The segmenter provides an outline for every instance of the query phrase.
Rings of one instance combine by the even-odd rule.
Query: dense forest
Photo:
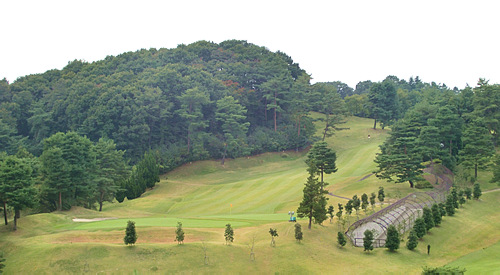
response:
[[[157,176],[187,162],[206,159],[227,159],[266,152],[301,149],[340,130],[347,115],[374,118],[374,128],[390,126],[394,130],[377,157],[378,176],[400,182],[409,181],[412,187],[424,161],[440,161],[450,168],[463,165],[474,170],[490,165],[500,128],[500,86],[481,79],[476,87],[450,89],[445,84],[425,83],[417,77],[406,80],[391,75],[381,82],[361,81],[353,88],[339,81],[311,84],[311,76],[288,56],[244,41],[230,40],[219,43],[201,41],[171,49],[151,49],[125,53],[92,63],[76,60],[71,62],[63,69],[22,77],[11,83],[0,80],[0,173],[8,174],[14,171],[31,175],[15,188],[7,179],[0,182],[0,195],[5,215],[9,205],[17,211],[25,207],[34,207],[41,211],[50,211],[78,205],[93,208],[105,201],[137,198],[159,180]],[[316,137],[311,111],[320,112],[325,126],[320,137]]]

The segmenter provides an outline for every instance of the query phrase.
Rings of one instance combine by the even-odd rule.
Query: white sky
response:
[[[0,78],[7,78],[11,83],[19,76],[44,72],[50,69],[62,69],[70,60],[81,59],[90,62],[103,59],[108,55],[114,55],[143,48],[174,48],[179,44],[189,44],[202,39],[218,43],[230,39],[238,39],[286,53],[313,77],[313,82],[341,80],[354,88],[358,82],[366,80],[379,81],[391,74],[407,80],[411,76],[418,76],[426,82],[444,83],[450,87],[464,88],[467,83],[474,87],[480,77],[489,79],[491,83],[500,83],[500,15],[500,1],[475,0],[471,1],[424,0],[416,1],[399,0],[395,1],[378,0],[306,1],[255,0],[251,1],[222,0],[130,1],[93,0],[81,1],[72,0],[52,1],[1,0],[0,5]]]

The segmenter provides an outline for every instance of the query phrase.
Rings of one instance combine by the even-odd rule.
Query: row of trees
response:
[[[115,143],[111,140],[102,138],[95,142],[74,132],[57,133],[44,140],[42,154],[38,159],[21,147],[15,155],[0,154],[0,200],[2,204],[5,224],[8,224],[8,209],[12,208],[14,212],[14,230],[15,230],[21,210],[27,207],[35,208],[41,211],[67,210],[72,206],[82,206],[88,208],[95,208],[96,203],[100,212],[105,201],[111,201],[116,197],[119,202],[123,201],[124,197],[131,199],[138,197],[148,188],[152,188],[159,179],[159,169],[154,152],[147,152],[141,160],[131,170],[124,158],[124,151],[116,149]]]
[[[381,150],[375,160],[377,167],[376,175],[381,178],[397,182],[408,182],[411,188],[421,177],[424,162],[436,163],[440,162],[447,167],[453,170],[459,165],[464,170],[474,172],[469,178],[474,182],[477,177],[478,170],[484,169],[491,165],[492,158],[495,154],[494,146],[498,143],[498,132],[500,125],[500,104],[500,85],[490,85],[485,81],[480,81],[477,87],[473,89],[467,88],[458,95],[443,93],[418,103],[406,113],[404,117],[394,124],[389,138],[380,146]]]

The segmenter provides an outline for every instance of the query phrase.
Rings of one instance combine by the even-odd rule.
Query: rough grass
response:
[[[224,167],[217,161],[206,161],[185,165],[163,177],[159,184],[140,198],[122,203],[106,204],[102,213],[74,207],[71,211],[27,216],[19,220],[19,230],[11,233],[10,226],[0,226],[0,245],[6,256],[6,274],[57,274],[90,273],[122,274],[141,273],[217,273],[230,274],[239,273],[334,274],[399,273],[419,274],[422,266],[439,266],[449,263],[465,267],[470,270],[487,272],[500,269],[500,265],[492,259],[499,254],[500,228],[498,206],[500,198],[499,192],[485,193],[481,200],[468,202],[454,217],[445,217],[442,226],[431,230],[431,234],[424,237],[415,251],[408,251],[404,246],[395,254],[380,248],[368,253],[349,245],[341,249],[336,245],[337,219],[331,224],[327,221],[308,230],[306,220],[299,220],[304,232],[304,240],[298,244],[294,239],[294,224],[288,222],[288,211],[297,209],[307,175],[304,162],[306,152],[287,152],[288,158],[283,158],[279,152],[227,161]],[[375,168],[373,161],[379,146],[387,135],[387,130],[371,129],[373,121],[352,117],[346,126],[351,130],[341,131],[327,140],[337,151],[338,173],[324,177],[329,184],[328,190],[337,195],[348,197],[377,191],[379,186],[384,186],[389,201],[400,198],[413,191],[405,184],[386,183],[370,175]],[[136,246],[126,247],[123,243],[125,226],[128,219],[136,221],[139,238]],[[182,221],[186,234],[185,245],[176,245],[174,232],[177,221]],[[235,229],[235,242],[230,246],[224,245],[224,225],[230,222]],[[115,217],[119,219],[87,223],[75,223],[70,220],[74,218]],[[270,247],[269,227],[277,228],[280,236],[276,240],[276,247]],[[255,237],[255,261],[250,261],[250,246]],[[345,204],[346,200],[332,197],[329,202],[337,208],[338,201]],[[204,264],[203,245],[207,246],[208,265]],[[431,256],[426,255],[426,244],[431,244]],[[357,220],[354,214],[350,222]],[[360,210],[360,219],[365,214]]]

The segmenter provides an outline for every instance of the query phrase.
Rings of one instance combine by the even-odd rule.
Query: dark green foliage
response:
[[[440,206],[439,208],[438,204],[433,204],[431,208],[432,215],[433,219],[434,225],[437,226],[441,223],[442,219],[442,216]]]
[[[368,197],[366,193],[364,193],[361,197],[362,204],[361,205],[362,209],[366,211],[367,208],[369,204],[368,199]]]
[[[272,238],[271,241],[271,246],[275,247],[273,246],[275,246],[275,242],[274,238],[279,236],[278,235],[277,229],[270,228],[269,232]]]
[[[226,243],[226,245],[233,243],[234,239],[234,231],[230,224],[228,223],[226,226],[224,235]]]
[[[299,243],[303,238],[303,233],[301,229],[301,225],[298,223],[296,223],[295,226],[295,238]]]
[[[408,237],[408,243],[407,241],[406,245],[409,250],[414,250],[418,245],[418,238],[416,232],[415,234],[415,230],[411,230]]]
[[[1,274],[4,272],[2,271],[5,266],[5,263],[4,265],[5,260],[3,252],[0,252],[0,274]]]
[[[345,206],[346,213],[349,215],[351,215],[353,208],[353,201],[352,199],[348,201]]]
[[[495,183],[496,182],[499,186],[500,184],[500,154],[496,154],[493,160],[492,170],[493,172],[493,177],[491,180],[491,182]]]
[[[452,187],[450,191],[450,195],[452,199],[451,199],[453,203],[453,207],[457,209],[459,208],[459,202],[458,193],[455,187]]]
[[[477,179],[478,169],[486,169],[495,151],[490,132],[484,124],[484,119],[477,118],[466,125],[462,140],[464,145],[460,153],[461,164],[470,169],[474,169],[474,178]]]
[[[232,40],[219,43],[201,41],[188,45],[181,45],[174,49],[154,49],[129,52],[91,63],[75,60],[61,70],[53,70],[20,78],[13,83],[1,82],[0,103],[10,106],[7,121],[0,112],[0,147],[13,154],[21,137],[26,137],[31,151],[41,153],[40,141],[56,133],[74,130],[94,141],[104,137],[114,140],[119,150],[125,151],[125,157],[135,165],[149,149],[161,151],[160,163],[164,173],[183,163],[201,159],[222,157],[225,153],[231,157],[270,151],[302,148],[310,144],[315,129],[309,114],[313,105],[318,105],[308,93],[311,89],[310,77],[292,58],[281,52],[271,52],[265,48],[243,41]],[[333,102],[344,104],[341,100]]]
[[[342,204],[340,203],[338,203],[338,210],[336,214],[335,214],[340,221],[340,217],[341,218],[343,213],[343,209],[344,209]]]
[[[323,180],[324,174],[329,174],[337,172],[336,161],[336,153],[330,148],[326,142],[316,142],[310,150],[305,161],[308,166],[308,172],[312,175],[319,175],[320,177],[321,191],[326,185]]]
[[[342,247],[346,245],[347,241],[345,236],[344,233],[340,232],[338,232],[337,238],[338,244]]]
[[[384,189],[383,187],[379,187],[378,196],[377,196],[380,203],[383,204],[383,203],[385,199],[385,194]]]
[[[307,181],[303,190],[303,199],[300,204],[296,212],[298,217],[308,217],[309,221],[308,228],[311,229],[312,220],[314,219],[315,223],[321,224],[325,220],[327,219],[327,211],[326,209],[327,199],[325,195],[327,191],[321,189],[321,185],[318,181],[314,176],[310,175],[307,180]]]
[[[130,245],[134,245],[136,242],[138,237],[136,232],[135,223],[135,222],[129,220],[127,223],[126,231],[125,232],[124,243],[127,245],[132,244]]]
[[[438,204],[441,215],[441,217],[447,216],[446,215],[446,207],[444,203],[440,203]]]
[[[364,249],[364,251],[369,251],[373,250],[373,238],[374,240],[373,232],[369,230],[366,230],[364,233],[363,243]]]
[[[440,275],[444,274],[455,275],[461,275],[465,274],[466,270],[465,268],[457,267],[441,266],[443,267],[430,267],[424,266],[423,268],[422,275]]]
[[[330,224],[332,220],[334,215],[333,216],[334,210],[334,209],[333,205],[330,205],[327,210],[328,215],[329,213],[330,219]]]
[[[474,185],[473,192],[473,198],[477,200],[482,194],[482,193],[479,183],[475,183]]]
[[[465,196],[467,200],[471,200],[472,198],[472,189],[469,187],[467,187],[464,192]]]
[[[1,205],[4,209],[4,218],[6,226],[8,224],[6,213],[7,204],[14,209],[16,213],[25,208],[34,206],[36,191],[33,184],[33,169],[30,162],[26,159],[13,156],[4,156],[6,155],[0,157],[0,201]],[[14,217],[14,222],[13,231],[17,230],[17,220],[18,216],[17,213]]]
[[[427,208],[429,207],[424,207],[423,210],[423,217],[426,227],[426,231],[428,231],[434,227],[435,226],[434,222],[434,218],[431,209]]]
[[[53,203],[54,208],[48,210],[55,210],[56,206],[58,210],[63,210],[63,198],[70,206],[75,205],[88,207],[94,202],[93,196],[96,189],[95,172],[96,166],[95,157],[95,152],[93,149],[93,143],[87,138],[81,136],[74,132],[58,133],[44,140],[43,152],[40,158],[42,166],[41,171],[42,175],[45,180],[43,186],[45,193],[43,193],[42,199]]]
[[[387,230],[387,237],[385,247],[389,249],[390,251],[394,251],[398,249],[400,244],[400,241],[399,234],[395,226],[394,225],[390,225]]]
[[[370,88],[368,95],[368,99],[370,104],[371,114],[375,120],[373,129],[374,128],[375,130],[377,121],[380,122],[383,130],[386,125],[389,125],[392,120],[397,117],[397,110],[396,106],[397,102],[397,97],[396,88],[392,82],[388,80],[384,80],[383,82],[379,83],[374,83]]]
[[[370,198],[370,204],[372,208],[373,210],[376,203],[376,195],[375,193],[371,193]]]
[[[153,188],[156,183],[160,181],[159,176],[159,166],[157,162],[155,153],[151,151],[147,151],[143,157],[133,168],[129,178],[122,182],[122,188],[125,195],[129,200],[134,199],[139,197],[149,188]],[[121,192],[118,192],[116,197],[119,202],[123,195]]]
[[[446,200],[445,205],[446,214],[449,216],[453,216],[455,212],[455,201],[452,195],[448,195]]]
[[[425,222],[423,218],[417,218],[415,221],[414,225],[413,230],[419,239],[423,238],[427,232]]]
[[[183,242],[185,238],[185,234],[182,227],[182,223],[180,222],[176,223],[178,224],[175,231],[176,237],[176,239],[175,239],[178,243],[179,244],[183,244]]]
[[[358,215],[358,211],[360,207],[361,203],[361,202],[357,195],[354,195],[352,199],[352,206],[355,210],[356,211],[356,215]]]
[[[124,151],[116,150],[116,146],[112,140],[101,139],[95,144],[94,148],[96,159],[95,181],[96,183],[95,197],[99,205],[99,211],[102,211],[102,206],[104,201],[112,201],[119,189],[122,183],[128,178],[129,172],[128,168],[123,158]]]

